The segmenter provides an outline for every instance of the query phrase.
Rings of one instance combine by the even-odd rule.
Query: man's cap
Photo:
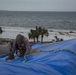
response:
[[[23,40],[24,36],[20,34],[19,33],[16,37],[16,40],[20,42],[21,41]]]

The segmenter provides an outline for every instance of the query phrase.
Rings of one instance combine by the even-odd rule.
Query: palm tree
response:
[[[38,27],[36,25],[36,29],[34,30],[31,29],[29,35],[28,33],[29,39],[34,39],[34,44],[35,42],[35,38],[37,39],[37,43],[39,41],[39,37],[41,34],[41,43],[43,43],[43,39],[44,35],[47,36],[48,36],[48,30],[44,28]]]
[[[41,43],[43,43],[43,39],[44,35],[47,36],[49,35],[48,30],[44,28],[43,28],[41,32]]]
[[[40,26],[39,29],[40,35],[42,31],[42,28]]]
[[[35,32],[36,34],[35,35],[38,43],[39,39],[40,34],[38,29],[36,29]]]
[[[44,28],[38,27],[36,25],[36,35],[37,41],[38,43],[38,39],[41,34],[41,43],[43,43],[43,39],[44,35],[47,36],[49,35],[48,30]]]
[[[29,39],[33,39],[35,44],[35,37],[36,39],[35,32],[35,31],[31,29],[29,35],[28,33]]]
[[[37,43],[39,38],[39,34],[38,30],[34,30],[33,35],[35,39],[36,37]]]

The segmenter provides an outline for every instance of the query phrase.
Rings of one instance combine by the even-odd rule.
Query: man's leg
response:
[[[9,60],[14,59],[14,54],[9,53],[7,58],[5,58],[5,60]]]
[[[4,59],[7,60],[14,59],[14,52],[13,54],[14,50],[13,52],[14,48],[13,50],[12,45],[10,42],[8,48],[9,46],[9,50],[8,57]]]

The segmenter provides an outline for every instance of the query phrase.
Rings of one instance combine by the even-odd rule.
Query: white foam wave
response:
[[[20,31],[26,32],[30,31],[31,28],[19,27],[13,27],[5,26],[0,26],[1,27],[2,27],[2,30],[7,31],[19,31],[22,32]],[[33,27],[33,29],[34,29],[34,28]]]

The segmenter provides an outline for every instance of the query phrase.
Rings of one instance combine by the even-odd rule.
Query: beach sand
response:
[[[3,32],[4,33],[0,34],[0,38],[4,40],[3,41],[7,42],[5,41],[9,42],[11,39],[15,39],[17,35],[17,34],[21,34],[28,38],[28,34],[30,31],[30,29],[34,29],[35,28],[30,28],[16,27],[9,27],[1,26],[3,31]],[[62,37],[63,40],[67,40],[76,38],[76,31],[74,30],[67,30],[53,29],[48,29],[49,33],[49,36],[48,37],[44,36],[43,41],[46,42],[56,42],[55,36],[57,36],[60,40]],[[8,43],[7,43],[3,45],[0,45],[0,55],[1,55],[5,54],[9,52],[8,45]],[[39,41],[41,41],[41,39],[39,36]],[[31,38],[30,41],[33,41]]]
[[[9,50],[8,43],[0,45],[0,56],[5,54],[9,53]]]

